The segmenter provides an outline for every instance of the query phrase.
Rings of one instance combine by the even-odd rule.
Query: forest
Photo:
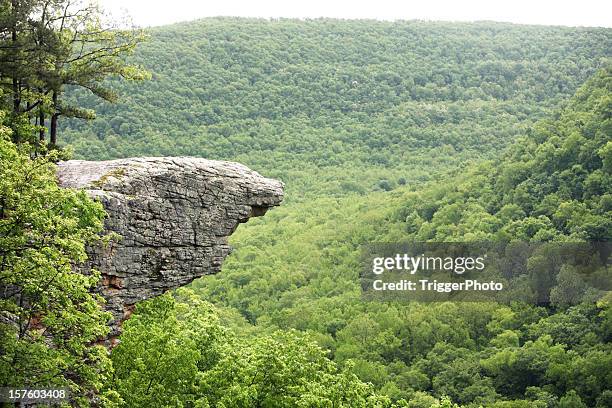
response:
[[[96,110],[98,119],[88,122],[69,119],[59,123],[65,142],[74,146],[75,158],[100,159],[146,155],[185,155],[238,161],[266,175],[287,181],[288,200],[370,193],[375,190],[388,190],[402,184],[415,185],[451,168],[455,169],[472,161],[491,157],[534,122],[550,114],[610,57],[611,31],[603,29],[521,26],[498,23],[456,24],[446,23],[315,20],[264,20],[220,18],[151,29],[148,40],[138,46],[129,62],[150,71],[151,81],[117,83],[114,88],[121,97],[114,105],[92,97],[86,90],[72,94],[74,104]]]
[[[55,68],[18,77],[25,84],[35,84],[23,92],[23,105],[15,109],[14,73],[22,66],[1,64],[0,191],[0,310],[0,381],[2,385],[61,386],[72,390],[71,406],[150,407],[223,407],[602,408],[612,406],[612,295],[583,287],[569,268],[563,268],[547,303],[446,302],[428,303],[363,300],[359,279],[361,249],[371,242],[608,242],[612,236],[612,35],[611,29],[528,26],[492,22],[462,23],[399,21],[211,18],[118,35],[114,30],[93,42],[116,44],[122,53],[102,54],[105,71],[88,59],[76,65],[60,51],[42,54]],[[230,239],[234,249],[219,274],[195,280],[190,286],[138,304],[111,354],[91,342],[105,333],[105,318],[90,290],[98,277],[73,274],[69,265],[84,258],[86,245],[101,238],[102,207],[80,192],[58,188],[53,176],[53,162],[71,156],[92,161],[135,156],[191,156],[237,161],[287,185],[284,205],[240,227]],[[29,327],[42,314],[51,340]],[[24,306],[5,293],[14,288],[32,304]],[[46,133],[53,115],[58,119],[56,140]],[[532,258],[527,268],[537,273],[541,259]]]

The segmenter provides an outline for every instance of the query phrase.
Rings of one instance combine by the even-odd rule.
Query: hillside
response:
[[[420,399],[424,407],[429,407],[425,393],[438,397],[446,395],[467,406],[553,407],[573,389],[588,406],[604,407],[612,394],[605,389],[611,380],[604,367],[610,364],[609,300],[596,304],[587,301],[577,306],[557,305],[546,308],[516,304],[509,306],[472,303],[404,304],[364,302],[360,296],[358,276],[361,244],[372,242],[400,242],[412,240],[473,241],[517,239],[525,241],[611,240],[612,234],[610,149],[612,145],[611,98],[612,71],[608,67],[589,80],[554,118],[540,121],[502,155],[502,161],[486,162],[461,175],[414,192],[402,189],[389,193],[375,193],[364,198],[324,199],[278,209],[238,232],[233,241],[237,248],[221,274],[194,282],[195,291],[205,299],[228,307],[224,318],[243,332],[264,333],[277,328],[306,330],[340,362],[350,359],[357,363],[353,370],[362,380],[372,382],[381,393],[397,398]],[[513,405],[493,404],[506,399],[523,401]],[[530,365],[529,359],[537,359],[539,365]],[[241,320],[257,324],[253,328]]]
[[[443,185],[423,194],[412,194],[398,215],[400,219],[406,219],[407,228],[417,240],[445,241],[458,239],[489,240],[519,239],[525,241],[571,240],[608,241],[612,236],[612,161],[612,67],[608,65],[584,85],[569,102],[565,109],[552,118],[539,122],[528,131],[526,136],[520,137],[500,158],[499,164],[487,162],[474,170],[462,182]]]
[[[424,181],[441,171],[464,165],[470,160],[489,157],[568,97],[611,55],[612,33],[604,29],[525,26],[497,23],[447,23],[322,20],[265,20],[222,18],[202,20],[151,29],[149,41],[141,45],[131,60],[152,72],[152,80],[138,83],[115,82],[121,100],[115,105],[99,102],[80,92],[73,96],[85,105],[96,109],[98,118],[91,123],[64,120],[63,141],[74,145],[77,158],[102,159],[144,155],[186,155],[239,161],[269,176],[288,182],[289,202],[302,196],[359,194]]]
[[[612,248],[612,28],[547,27],[488,22],[458,23],[408,21],[212,18],[143,30],[119,27],[94,2],[13,0],[0,5],[0,389],[17,405],[46,403],[84,407],[157,407],[532,408],[612,408],[612,282],[609,258]],[[432,268],[414,263],[430,254],[427,245],[439,245]],[[401,272],[422,283],[421,288],[406,290]],[[381,258],[371,248],[394,247]],[[412,268],[392,265],[387,261],[406,263],[410,251]],[[486,289],[467,288],[477,278]],[[373,293],[378,282],[389,289]]]
[[[151,39],[131,58],[152,72],[151,82],[115,84],[123,99],[116,105],[94,104],[87,95],[74,92],[72,96],[98,110],[96,121],[64,123],[63,140],[74,145],[78,158],[99,159],[140,155],[189,155],[240,161],[268,176],[281,178],[287,185],[287,202],[264,217],[238,229],[231,240],[236,249],[218,275],[193,282],[194,295],[145,303],[137,312],[114,360],[119,392],[143,404],[152,396],[140,394],[142,377],[158,375],[149,365],[134,366],[131,361],[157,361],[157,354],[191,360],[190,373],[168,374],[167,381],[181,378],[179,395],[169,385],[154,396],[185,399],[214,395],[216,377],[247,360],[255,378],[270,354],[281,369],[294,361],[294,340],[282,340],[292,328],[318,343],[335,363],[327,372],[350,374],[371,385],[359,398],[375,393],[401,406],[434,408],[446,397],[464,407],[606,407],[609,402],[610,313],[608,301],[548,305],[473,303],[400,304],[362,301],[358,279],[361,244],[372,242],[397,242],[409,240],[610,240],[610,69],[606,66],[612,47],[611,30],[524,26],[494,23],[477,24],[316,20],[209,19],[151,29]],[[253,358],[235,352],[221,364],[190,342],[191,329],[208,342],[206,330],[190,327],[192,296],[217,306],[220,323]],[[245,398],[274,395],[263,380],[254,387],[242,377],[223,384]],[[173,333],[187,345],[165,351],[166,331]],[[277,342],[290,344],[287,356],[278,356],[265,345]],[[287,374],[275,377],[286,387]],[[314,361],[324,363],[320,350]]]

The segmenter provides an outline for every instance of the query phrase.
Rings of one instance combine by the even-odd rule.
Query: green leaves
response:
[[[350,371],[350,364],[343,370],[327,358],[326,352],[304,335],[294,331],[280,332],[249,338],[240,338],[221,326],[215,309],[188,290],[179,290],[176,299],[169,294],[139,304],[135,313],[125,325],[120,344],[113,350],[112,358],[116,372],[109,386],[120,394],[126,406],[139,407],[165,405],[213,407],[289,407],[332,407],[389,406],[389,400],[374,395],[370,386],[360,381]]]
[[[521,138],[504,153],[499,166],[482,165],[454,182],[424,191],[415,206],[412,200],[407,200],[406,212],[413,212],[406,220],[406,229],[416,240],[474,240],[516,239],[525,241],[606,240],[612,235],[612,214],[606,204],[612,187],[607,171],[611,120],[607,93],[603,92],[612,78],[612,69],[608,66],[600,71],[581,88],[555,121],[545,120],[533,126],[530,137]],[[433,206],[436,211],[422,224],[414,216],[425,214]]]
[[[37,141],[42,144],[49,133],[51,145],[57,145],[57,124],[60,116],[93,120],[93,111],[65,103],[62,97],[66,86],[88,90],[91,94],[110,102],[117,101],[117,94],[106,83],[107,78],[115,76],[133,80],[147,79],[148,73],[138,66],[126,63],[124,57],[132,52],[137,44],[145,39],[141,30],[119,28],[114,22],[108,20],[96,2],[59,0],[47,1],[15,0],[11,2],[3,2],[0,11],[0,83],[1,87],[8,90],[10,101],[1,101],[0,108],[11,109],[13,116],[33,125],[35,132],[28,132],[16,119],[11,122],[14,142]]]
[[[109,361],[104,348],[92,344],[108,333],[107,321],[110,316],[100,309],[102,298],[91,293],[100,276],[93,270],[89,276],[73,271],[73,265],[86,259],[85,246],[97,241],[105,213],[100,203],[95,203],[82,192],[59,188],[55,178],[55,165],[49,160],[54,157],[30,159],[27,145],[21,145],[19,149],[4,136],[0,139],[0,285],[1,291],[0,306],[3,316],[0,328],[0,382],[5,385],[48,387],[69,387],[74,394],[76,404],[87,404],[88,399],[82,396],[97,392],[102,380],[109,370]]]
[[[330,196],[363,195],[368,192],[398,188],[400,178],[413,187],[475,159],[496,157],[498,152],[526,130],[528,126],[565,100],[597,69],[606,55],[609,41],[607,30],[525,26],[489,23],[471,24],[317,20],[262,20],[227,18],[210,19],[147,30],[149,37],[126,61],[151,71],[152,81],[137,82],[114,80],[102,83],[122,96],[116,105],[103,104],[86,90],[67,91],[66,103],[97,110],[97,119],[89,123],[67,120],[62,122],[63,141],[73,144],[79,158],[100,160],[134,156],[185,155],[239,161],[268,176],[286,180],[286,203]]]

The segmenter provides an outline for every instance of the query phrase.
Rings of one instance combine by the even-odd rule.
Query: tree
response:
[[[73,264],[86,260],[85,246],[97,240],[105,213],[100,203],[93,202],[84,192],[60,188],[55,180],[55,168],[51,160],[57,159],[57,152],[45,158],[30,159],[27,143],[18,147],[11,142],[8,129],[3,126],[0,130],[0,316],[0,383],[6,386],[35,387],[66,387],[70,389],[75,403],[84,404],[91,398],[105,399],[98,392],[110,368],[106,348],[93,344],[108,332],[107,322],[110,315],[99,308],[103,298],[91,293],[99,278],[99,273],[81,274],[73,269]]]
[[[49,115],[48,131],[52,147],[57,144],[58,121],[60,116],[90,119],[94,117],[94,112],[67,103],[61,98],[67,86],[82,88],[107,101],[114,102],[118,96],[104,82],[108,77],[118,76],[128,79],[145,79],[149,75],[140,68],[126,63],[123,57],[131,53],[139,42],[144,38],[141,31],[133,29],[120,29],[118,25],[108,20],[96,3],[86,0],[3,0],[0,9],[0,52],[4,63],[0,64],[0,85],[8,91],[12,104],[12,113],[15,118],[23,115],[38,126],[38,137],[41,141],[45,139],[47,119]],[[18,142],[32,135],[23,135],[14,128],[13,141]]]
[[[118,391],[127,407],[140,407],[194,404],[199,407],[219,406],[246,407],[326,406],[349,407],[390,407],[389,398],[376,396],[369,385],[362,382],[350,371],[350,365],[343,370],[325,356],[326,352],[305,336],[295,331],[280,332],[242,340],[220,325],[215,309],[188,290],[182,289],[177,292],[176,298],[169,294],[138,304],[136,312],[126,324],[120,343],[112,354],[115,374],[109,387]]]
[[[560,399],[559,404],[559,408],[586,408],[586,405],[582,401],[580,397],[574,390],[571,390],[567,393]]]
[[[576,305],[582,301],[586,290],[588,286],[584,281],[576,268],[570,265],[563,265],[556,277],[557,285],[551,289],[550,296],[551,304],[559,308],[567,308],[572,305]]]

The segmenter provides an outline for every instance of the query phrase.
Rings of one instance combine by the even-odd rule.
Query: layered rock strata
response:
[[[119,237],[106,246],[100,245],[88,249],[89,259],[85,265],[80,266],[85,274],[94,267],[102,273],[102,279],[99,290],[107,300],[106,307],[113,315],[111,338],[119,334],[121,322],[128,318],[137,302],[187,284],[199,277],[219,272],[224,258],[232,251],[227,240],[240,223],[246,222],[249,218],[264,215],[269,208],[279,205],[283,198],[283,186],[281,182],[266,178],[240,164],[229,162],[184,157],[176,158],[164,157],[160,158],[138,158],[96,162],[75,160],[63,162],[58,165],[58,176],[61,187],[85,189],[92,197],[100,200],[108,215],[105,221],[105,231],[115,233]]]

